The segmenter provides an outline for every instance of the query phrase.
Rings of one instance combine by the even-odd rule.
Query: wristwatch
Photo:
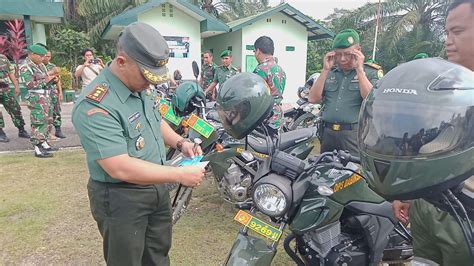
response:
[[[184,142],[188,142],[192,143],[191,142],[190,140],[186,138],[183,138],[179,140],[176,144],[176,149],[181,152],[182,151],[182,147]]]

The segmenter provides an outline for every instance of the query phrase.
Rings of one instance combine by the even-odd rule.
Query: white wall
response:
[[[298,87],[304,85],[306,72],[307,46],[307,31],[305,27],[290,17],[281,13],[277,13],[269,17],[272,21],[267,23],[267,19],[263,19],[251,25],[247,26],[242,29],[242,59],[241,63],[243,72],[245,69],[245,55],[253,55],[253,51],[249,50],[245,50],[246,45],[253,45],[256,39],[263,35],[270,37],[274,41],[275,49],[274,56],[278,58],[278,63],[286,73],[287,77],[286,85],[283,97],[283,103],[294,103],[298,100],[297,91]],[[286,46],[294,46],[296,51],[286,51]],[[286,20],[286,24],[281,22]]]
[[[217,65],[222,65],[221,61],[220,54],[223,50],[225,50],[230,46],[232,46],[232,50],[233,60],[232,65],[236,67],[242,67],[242,44],[241,33],[240,29],[239,31],[222,34],[217,36],[211,37],[204,39],[203,44],[203,51],[212,49],[214,57],[213,60]]]
[[[167,3],[155,8],[154,8],[142,13],[138,17],[138,21],[146,23],[154,27],[164,36],[171,36],[190,37],[190,50],[188,58],[170,58],[167,66],[171,74],[177,69],[179,69],[183,75],[183,79],[194,79],[194,77],[191,65],[193,60],[200,64],[201,60],[201,46],[200,23],[198,20],[190,16],[174,6]]]
[[[46,44],[46,37],[45,28],[44,24],[38,23],[32,23],[32,38],[33,44],[38,43]]]

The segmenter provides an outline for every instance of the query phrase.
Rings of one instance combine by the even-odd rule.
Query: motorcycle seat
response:
[[[280,143],[279,150],[284,151],[300,143],[316,136],[317,130],[316,126],[313,128],[304,128],[282,133],[280,135]],[[269,153],[267,144],[266,139],[252,135],[248,135],[248,143],[251,148],[257,152],[265,154]]]

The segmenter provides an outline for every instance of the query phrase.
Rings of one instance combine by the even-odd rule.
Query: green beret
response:
[[[46,55],[48,51],[42,46],[36,44],[34,45],[30,45],[28,48],[29,51],[36,54],[41,55]]]
[[[229,50],[225,50],[221,52],[220,57],[223,58],[221,57],[231,56],[232,54],[233,53]]]
[[[351,46],[360,42],[359,35],[355,30],[351,29],[345,29],[337,34],[333,41],[333,49],[342,48],[347,48]]]
[[[417,54],[416,54],[414,58],[413,59],[413,60],[418,59],[429,58],[429,55],[426,53],[419,53]]]

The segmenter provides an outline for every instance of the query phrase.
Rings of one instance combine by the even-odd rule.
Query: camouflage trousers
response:
[[[62,123],[61,116],[61,106],[59,98],[59,96],[57,93],[53,93],[51,94],[52,114],[52,125],[55,127],[60,127]]]
[[[278,131],[281,129],[282,125],[283,113],[282,109],[281,104],[279,104],[275,103],[273,106],[271,117],[269,118],[268,123],[270,127]]]
[[[22,115],[20,106],[15,96],[13,91],[8,88],[4,89],[0,89],[0,102],[4,107],[8,113],[11,117],[14,125],[16,126],[14,127],[20,128],[24,127],[25,123]],[[5,125],[3,115],[0,111],[0,128],[3,128]]]
[[[49,132],[51,129],[52,119],[52,115],[51,100],[48,94],[39,93],[35,93],[29,92],[28,97],[27,95],[28,107],[30,111],[31,129],[31,136],[30,140],[33,145],[39,144],[47,140],[49,136]]]

